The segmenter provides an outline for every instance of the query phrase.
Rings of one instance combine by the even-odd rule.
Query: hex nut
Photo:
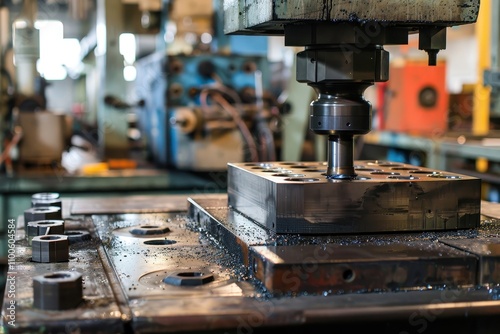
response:
[[[68,237],[69,244],[71,245],[77,243],[86,241],[91,240],[91,236],[89,232],[85,231],[75,230],[69,230],[71,231],[66,231],[65,230],[64,235]]]
[[[65,262],[69,260],[69,246],[68,237],[64,235],[45,235],[33,237],[32,242],[32,261],[35,262],[49,263],[52,262]]]
[[[39,221],[34,221],[28,222],[27,231],[28,241],[31,246],[32,242],[32,238],[36,236],[44,235],[51,234],[49,235],[58,234],[64,234],[64,220],[41,220]]]
[[[136,227],[132,228],[129,232],[134,235],[139,235],[137,236],[146,235],[153,235],[164,234],[170,232],[169,228],[165,226],[155,225],[143,225]]]
[[[214,281],[214,275],[210,273],[205,273],[201,271],[178,271],[180,272],[175,272],[169,275],[163,279],[164,283],[177,286],[198,286],[206,284]]]
[[[65,310],[75,308],[82,302],[83,292],[82,293],[83,287],[82,276],[80,273],[71,271],[61,271],[33,277],[34,303],[34,307],[43,310]]]
[[[24,221],[25,231],[27,234],[27,229],[28,223],[32,221],[49,220],[62,220],[62,215],[61,208],[52,206],[46,207],[34,207],[24,210]]]

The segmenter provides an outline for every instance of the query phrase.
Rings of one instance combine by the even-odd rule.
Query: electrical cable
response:
[[[250,158],[252,162],[259,162],[259,156],[257,146],[253,137],[250,131],[244,121],[243,121],[237,108],[232,105],[228,100],[221,95],[221,91],[225,93],[231,90],[207,89],[203,89],[200,93],[200,100],[202,107],[205,111],[208,107],[208,103],[207,101],[209,94],[213,100],[219,104],[225,111],[229,113],[233,120],[236,124],[246,143],[250,154]],[[227,95],[231,96],[230,94]]]

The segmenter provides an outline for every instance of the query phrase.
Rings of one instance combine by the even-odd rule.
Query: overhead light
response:
[[[136,42],[135,35],[130,33],[122,33],[119,37],[119,50],[120,54],[124,57],[125,63],[126,65],[130,65],[134,63],[136,59]]]
[[[128,65],[124,67],[123,72],[124,80],[129,82],[135,80],[137,76],[137,72],[135,66],[131,65]]]

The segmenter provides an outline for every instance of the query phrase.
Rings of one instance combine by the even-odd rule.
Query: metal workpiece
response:
[[[277,233],[334,234],[405,231],[453,230],[476,228],[480,222],[480,198],[481,180],[474,177],[403,164],[380,161],[356,161],[353,169],[358,177],[346,180],[332,179],[326,176],[327,163],[323,162],[303,162],[240,163],[228,165],[228,205],[238,212],[251,218],[257,223]]]
[[[32,261],[35,262],[47,263],[58,262],[67,262],[69,259],[69,246],[68,237],[64,235],[45,235],[41,236],[37,236],[32,238]]]
[[[356,23],[375,22],[385,25],[398,25],[412,27],[419,27],[428,25],[447,26],[472,23],[477,20],[479,9],[479,0],[447,0],[436,2],[430,2],[426,0],[405,1],[397,0],[388,0],[374,5],[369,1],[360,0],[346,1],[331,0],[327,1],[302,1],[299,6],[296,1],[290,0],[277,1],[271,0],[224,0],[224,33],[255,34],[282,34],[284,29],[288,24],[295,23],[327,22],[338,23],[352,22]]]
[[[79,272],[73,271],[59,271],[57,272],[49,273],[44,275],[40,275],[33,278],[33,304],[35,308],[43,310],[51,310],[58,311],[76,308],[82,301],[82,291],[83,287],[82,276]]]
[[[476,257],[436,242],[428,241],[420,241],[401,244],[378,245],[374,244],[348,245],[334,245],[330,244],[287,246],[259,246],[250,248],[251,269],[254,276],[264,284],[267,290],[273,293],[296,293],[300,292],[319,293],[326,292],[330,293],[371,292],[393,291],[444,286],[449,287],[472,286],[476,285]]]
[[[28,241],[31,246],[33,236],[34,237],[44,235],[52,235],[57,234],[59,235],[64,234],[64,220],[42,220],[38,221],[32,221],[27,223],[27,231]]]
[[[228,206],[224,208],[225,199],[223,195],[218,199],[190,198],[189,215],[216,243],[231,251],[249,270],[248,275],[257,279],[272,295],[310,293],[323,295],[353,293],[360,293],[421,290],[432,289],[469,289],[479,284],[487,286],[500,283],[497,248],[500,239],[481,236],[491,234],[496,235],[498,230],[498,222],[485,222],[476,230],[458,231],[436,231],[421,233],[411,233],[362,235],[303,235],[293,234],[277,235],[265,228],[258,225],[251,219]]]

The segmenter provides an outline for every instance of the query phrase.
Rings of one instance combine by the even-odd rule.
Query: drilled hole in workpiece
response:
[[[146,229],[150,229],[159,228],[159,226],[149,225],[143,225],[145,226],[140,226],[140,228]]]
[[[434,173],[427,176],[434,178],[452,179],[460,179],[461,177],[456,175],[442,174],[436,174]]]
[[[413,174],[432,174],[436,172],[432,171],[418,170],[417,170],[412,170],[408,173]]]
[[[307,172],[313,172],[322,173],[326,173],[326,170],[312,169],[305,169],[302,171]]]
[[[394,172],[387,172],[380,171],[376,172],[372,172],[371,174],[374,175],[400,175],[400,173]]]
[[[343,272],[342,276],[343,280],[347,282],[351,282],[353,281],[355,277],[355,273],[351,269],[347,269]]]
[[[388,176],[389,179],[406,180],[415,180],[419,178],[417,177],[415,177],[411,175],[409,176]]]
[[[320,181],[320,179],[314,178],[287,178],[284,180],[288,181],[299,182],[315,182]]]
[[[204,273],[200,272],[181,272],[176,274],[178,275],[176,276],[183,277],[199,277],[204,276]]]
[[[357,168],[355,166],[355,170],[358,171],[374,172],[378,172],[382,171],[380,169],[368,168],[361,167]]]
[[[262,170],[262,172],[269,173],[292,173],[292,171],[289,171],[285,169],[281,168],[269,168],[271,169],[266,169]]]
[[[382,164],[378,164],[378,166],[385,167],[397,167],[402,166],[401,164],[389,163],[380,163]]]
[[[50,274],[44,275],[44,278],[49,279],[63,279],[72,277],[68,274],[58,273],[54,273],[56,274]]]
[[[390,169],[395,170],[399,170],[403,171],[408,170],[408,171],[410,170],[414,170],[414,168],[404,167],[394,167]]]
[[[176,242],[175,240],[163,239],[153,239],[155,240],[150,240],[144,241],[144,244],[149,245],[168,245],[175,244]]]
[[[282,177],[302,177],[306,175],[302,174],[298,174],[282,173],[276,173],[278,174],[274,174],[271,176]]]

